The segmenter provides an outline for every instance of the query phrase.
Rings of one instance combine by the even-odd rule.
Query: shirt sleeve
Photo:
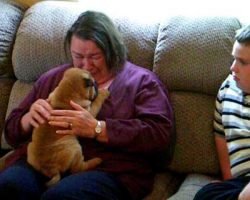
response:
[[[126,98],[126,101],[131,101],[130,104],[134,105],[133,112],[134,114],[128,119],[116,119],[112,118],[106,119],[107,129],[109,137],[109,145],[121,147],[125,150],[129,152],[148,152],[146,153],[152,152],[161,151],[165,149],[166,145],[170,145],[171,138],[173,133],[173,113],[171,104],[169,100],[168,94],[165,88],[161,82],[154,76],[146,76],[139,81],[138,88],[134,82],[131,87],[137,87],[137,89],[131,89],[131,91],[136,91],[135,93],[131,92],[130,97]],[[129,112],[130,108],[126,108],[123,112]]]
[[[35,99],[37,92],[36,86],[34,86],[27,96],[24,99],[17,108],[13,109],[13,110],[8,117],[6,121],[5,128],[5,136],[6,140],[9,144],[15,148],[16,148],[20,145],[28,141],[31,136],[31,132],[27,134],[22,134],[22,130],[20,124],[21,119],[24,114],[28,112],[31,105],[35,100]]]
[[[219,95],[216,100],[216,104],[215,108],[216,106],[214,113],[214,123],[213,121],[214,129],[214,134],[221,137],[225,137],[224,128],[222,122],[222,109],[221,111],[222,107],[222,100],[221,102]]]
[[[228,80],[226,79],[221,86],[218,92],[217,97],[215,103],[214,120],[213,124],[214,128],[214,134],[217,136],[225,138],[225,132],[224,127],[222,121],[223,104],[225,93],[225,92],[229,86]]]
[[[24,114],[28,112],[33,102],[40,98],[42,99],[46,99],[51,91],[56,87],[61,79],[62,76],[65,69],[66,69],[71,65],[61,65],[47,72],[40,77],[34,84],[33,88],[17,107],[17,108],[13,109],[13,110],[8,117],[5,124],[5,136],[6,140],[9,144],[15,148],[16,148],[24,143],[28,142],[31,138],[32,133],[30,132],[31,133],[22,134],[22,130],[20,124],[21,118],[22,118]]]

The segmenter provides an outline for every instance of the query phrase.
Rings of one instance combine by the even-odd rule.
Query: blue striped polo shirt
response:
[[[215,134],[226,139],[230,159],[231,171],[233,177],[243,176],[250,175],[250,96],[237,87],[232,75],[229,75],[225,81],[224,81],[219,90],[216,101],[216,105],[214,123]]]

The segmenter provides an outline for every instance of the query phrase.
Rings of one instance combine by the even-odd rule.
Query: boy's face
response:
[[[237,86],[245,92],[249,94],[250,94],[250,45],[248,45],[242,44],[236,41],[234,44],[232,52],[233,58],[234,56],[234,61],[230,69],[232,72],[233,77],[237,84]]]

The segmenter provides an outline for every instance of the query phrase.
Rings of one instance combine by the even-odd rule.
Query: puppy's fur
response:
[[[85,162],[80,145],[75,135],[60,135],[56,133],[57,128],[46,123],[34,129],[32,135],[32,141],[29,143],[27,152],[28,156],[28,163],[43,174],[51,178],[52,179],[45,184],[49,187],[57,183],[61,178],[60,174],[68,170],[72,173],[93,169],[102,162],[100,158],[94,158]],[[109,94],[108,90],[99,90],[95,87],[94,80],[88,71],[76,68],[71,68],[66,70],[63,77],[58,86],[49,96],[49,102],[54,109],[72,109],[69,103],[72,100],[85,108],[88,107],[89,112],[95,117],[101,108],[102,104]]]

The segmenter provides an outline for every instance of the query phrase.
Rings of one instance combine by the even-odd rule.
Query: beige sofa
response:
[[[243,25],[237,17],[212,16],[208,17],[168,16],[167,11],[165,16],[158,20],[147,22],[139,20],[130,16],[126,17],[107,10],[103,11],[112,18],[124,37],[129,53],[129,60],[139,65],[144,66],[157,74],[169,90],[175,114],[176,144],[172,162],[156,175],[154,190],[144,199],[149,200],[160,200],[164,199],[175,200],[191,200],[199,188],[215,178],[221,177],[214,144],[212,120],[215,100],[218,88],[229,72],[229,67],[232,61],[231,51],[234,40],[235,31]],[[38,78],[40,74],[59,64],[67,61],[63,48],[63,40],[67,30],[80,13],[90,8],[86,6],[78,6],[74,3],[58,2],[41,2],[28,9],[15,3],[10,4],[5,0],[1,0],[0,5],[0,22],[0,31],[6,31],[5,35],[0,33],[0,129],[2,131],[5,117],[20,101],[31,88],[34,81]],[[9,147],[2,136],[1,145],[4,154]],[[3,167],[5,156],[1,158],[0,167]]]

